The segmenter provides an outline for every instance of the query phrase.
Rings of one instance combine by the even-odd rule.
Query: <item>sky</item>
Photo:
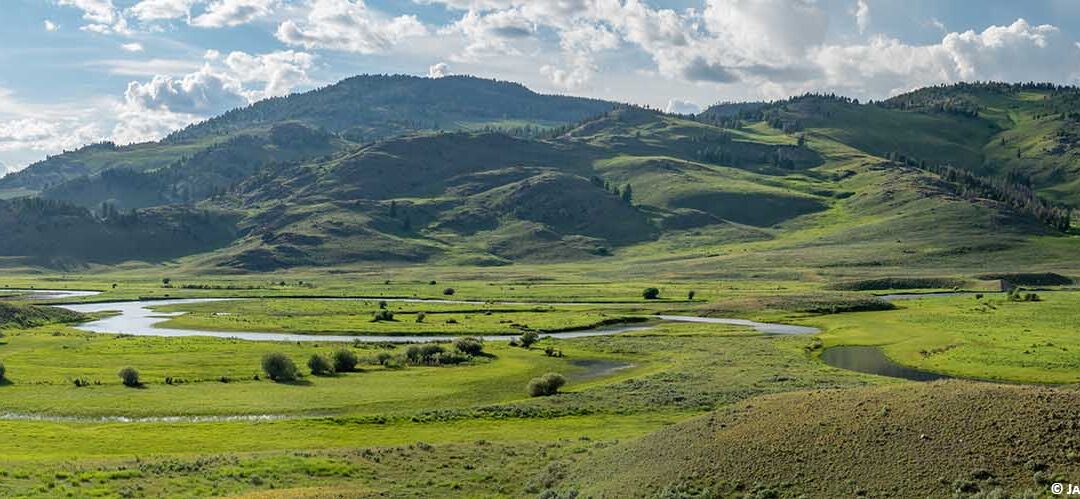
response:
[[[1080,84],[1080,0],[551,0],[0,0],[0,173],[17,170],[44,157],[105,140],[123,144],[159,139],[170,131],[264,98],[312,89],[355,75],[395,73],[434,77],[463,74],[520,82],[539,92],[591,96],[687,113],[721,101],[770,100],[811,91],[832,92],[862,99],[880,99],[926,85],[974,80],[1033,81]]]

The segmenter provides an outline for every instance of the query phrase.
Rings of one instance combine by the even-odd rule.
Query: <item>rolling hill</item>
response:
[[[423,130],[462,130],[488,127],[507,128],[529,127],[541,128],[575,121],[610,110],[614,103],[591,99],[537,94],[518,84],[461,76],[434,79],[403,76],[356,76],[310,92],[265,100],[175,132],[161,141],[121,147],[111,143],[94,144],[41,161],[19,172],[0,178],[0,198],[37,193],[72,180],[88,179],[93,182],[102,171],[118,169],[144,172],[171,169],[221,149],[236,149],[237,136],[245,136],[249,150],[244,159],[250,162],[259,160],[261,155],[271,155],[278,161],[308,159],[387,137]],[[335,138],[317,146],[295,137],[287,137],[284,145],[279,134],[296,135],[296,125],[306,127],[314,134],[333,134]],[[86,190],[99,190],[106,187],[81,188],[84,201]],[[53,197],[64,197],[67,192],[62,191]],[[284,131],[281,125],[294,125]]]
[[[7,193],[35,191],[64,217],[81,216],[80,237],[103,241],[98,251],[65,240],[63,231],[18,238],[0,247],[0,255],[43,265],[60,258],[73,262],[157,261],[181,257],[198,268],[254,271],[373,262],[497,265],[527,262],[619,261],[647,268],[677,259],[686,271],[699,272],[718,266],[765,268],[798,264],[824,268],[940,265],[982,255],[1014,255],[1070,240],[1067,203],[1074,199],[1071,131],[1076,89],[1039,85],[968,84],[925,89],[881,102],[865,103],[829,95],[808,95],[777,102],[717,105],[698,116],[678,116],[600,101],[534,94],[520,85],[466,78],[355,77],[313,92],[258,103],[175,133],[158,143],[121,147],[99,144],[53,158],[0,181]],[[108,219],[168,220],[190,230],[185,213],[214,214],[198,243],[170,244],[168,250],[108,250],[143,234],[133,227],[118,238]],[[10,226],[45,225],[52,215],[14,210],[4,223]],[[1017,154],[1008,144],[1025,144]]]

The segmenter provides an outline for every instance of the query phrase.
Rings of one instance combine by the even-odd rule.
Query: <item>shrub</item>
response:
[[[457,351],[447,351],[433,355],[428,362],[432,365],[453,365],[465,363],[471,361],[473,357],[464,353]]]
[[[415,322],[418,323],[423,323],[426,318],[426,313],[421,311],[416,314],[416,317]]]
[[[455,349],[465,354],[473,356],[480,355],[483,351],[483,344],[481,339],[473,337],[466,337],[455,340],[454,345]]]
[[[125,367],[119,371],[118,375],[122,381],[123,384],[128,387],[138,387],[142,385],[140,378],[139,372],[135,369],[131,367]]]
[[[357,355],[352,351],[347,349],[339,349],[332,354],[333,368],[335,372],[351,372],[356,370],[356,367],[359,362]]]
[[[379,352],[375,358],[375,363],[385,366],[388,362],[394,359],[394,357],[391,353],[387,352]]]
[[[297,380],[300,376],[299,370],[291,359],[284,354],[275,352],[267,354],[262,358],[262,369],[266,373],[268,378],[277,382],[287,382]]]
[[[642,295],[644,299],[651,300],[659,299],[660,291],[658,288],[652,287],[648,287],[643,290]]]
[[[392,311],[388,310],[379,310],[374,313],[372,322],[390,321],[394,321],[394,315]]]
[[[696,295],[696,291],[692,290],[690,290],[687,295],[688,302],[689,301],[693,301]]]
[[[552,346],[547,346],[544,351],[546,356],[551,357],[563,357],[563,353],[558,349]]]
[[[445,352],[445,350],[442,346],[435,344],[423,344],[421,345],[413,345],[407,348],[405,356],[409,363],[421,365],[424,364],[434,364],[436,356]]]
[[[6,373],[6,369],[3,363],[4,362],[0,362],[0,380],[4,380],[5,378]]]
[[[540,377],[532,379],[529,383],[527,387],[529,395],[533,397],[548,396],[558,393],[559,389],[566,384],[566,379],[561,374],[553,373],[549,373]]]
[[[540,339],[539,335],[537,332],[529,330],[524,332],[518,339],[519,342],[523,348],[529,348]]]
[[[313,354],[308,360],[307,365],[311,373],[312,374],[318,376],[328,376],[334,374],[334,368],[330,361],[324,356],[317,354]]]
[[[455,294],[455,292],[456,292],[454,288],[448,288],[450,287],[443,289],[443,294],[447,296],[451,296]]]

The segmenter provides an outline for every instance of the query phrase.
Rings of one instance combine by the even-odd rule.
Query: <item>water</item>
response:
[[[153,307],[234,300],[235,299],[183,299],[61,305],[66,309],[83,313],[115,312],[115,315],[76,326],[80,330],[96,333],[116,333],[139,336],[180,337],[198,336],[255,341],[320,342],[377,342],[404,343],[438,341],[451,341],[459,336],[440,335],[313,335],[266,332],[231,332],[207,330],[162,328],[158,325],[185,312],[161,312],[150,309]],[[740,319],[716,318],[670,315],[653,316],[660,321],[724,324],[746,326],[767,334],[813,334],[820,331],[815,328],[791,325],[762,323]],[[610,327],[544,334],[545,337],[565,339],[610,335],[649,330],[650,326],[635,325]],[[489,341],[509,341],[517,336],[511,335],[487,335],[482,338]],[[478,304],[489,303],[503,305],[514,302],[476,302],[432,300],[433,303],[459,303]],[[382,301],[416,303],[426,300],[408,299],[384,299]],[[531,305],[563,305],[555,303],[534,303]]]
[[[869,346],[840,346],[827,349],[821,353],[821,360],[831,366],[863,373],[899,378],[915,381],[931,381],[950,378],[948,376],[907,367],[896,363],[889,359],[884,354],[879,347]]]

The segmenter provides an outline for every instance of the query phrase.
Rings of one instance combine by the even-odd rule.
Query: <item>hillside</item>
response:
[[[100,144],[57,158],[0,182],[0,186],[66,176],[59,158],[111,157],[77,171],[98,170],[47,185],[40,196],[53,203],[46,212],[18,210],[4,223],[20,226],[1,254],[41,262],[58,261],[112,263],[128,260],[155,261],[180,257],[196,268],[255,271],[374,262],[492,265],[567,262],[633,262],[641,272],[678,260],[684,272],[805,266],[830,269],[953,265],[995,254],[1010,262],[1031,251],[1070,252],[1068,207],[1057,203],[1072,196],[1068,183],[1044,184],[1034,168],[1030,177],[986,159],[1000,156],[994,145],[1032,134],[1016,117],[1050,105],[1065,106],[1075,91],[1055,87],[978,85],[931,88],[878,103],[862,103],[837,96],[809,95],[772,103],[721,104],[697,116],[676,116],[624,105],[596,114],[611,103],[533,94],[519,85],[467,78],[358,77],[309,93],[259,103],[182,131],[159,143],[119,148]],[[452,131],[382,128],[389,136],[361,144],[348,123],[378,124],[397,114],[454,117]],[[153,244],[129,246],[122,252],[91,249],[75,240],[103,241],[97,248],[145,237],[156,237]],[[118,234],[115,221],[135,210],[145,225],[127,225]],[[181,147],[189,151],[167,163],[153,155]],[[167,237],[150,230],[150,220],[166,220]],[[75,224],[79,230],[27,231],[26,226],[65,227]],[[433,103],[432,92],[454,96]]]
[[[269,155],[278,161],[309,159],[379,139],[422,130],[459,130],[489,127],[507,128],[530,127],[536,129],[580,120],[609,110],[615,104],[599,100],[537,94],[518,84],[461,76],[434,79],[405,76],[364,75],[355,77],[309,92],[264,100],[178,131],[158,142],[121,146],[110,143],[94,144],[41,161],[17,173],[0,178],[0,198],[37,193],[50,188],[59,189],[51,197],[66,199],[69,188],[76,191],[73,196],[88,206],[101,201],[87,192],[109,190],[109,180],[92,187],[60,185],[68,181],[97,182],[96,176],[104,171],[117,169],[148,172],[171,167],[209,153],[220,144],[234,141],[239,134],[250,140],[271,143],[244,161],[256,161],[260,155]],[[284,154],[276,146],[275,129],[285,124],[301,125],[322,134],[331,134],[334,138],[320,147],[294,143]]]
[[[1080,423],[1075,416],[1080,400],[1075,390],[996,385],[955,381],[929,384],[906,384],[850,390],[792,393],[756,399],[665,429],[644,438],[605,449],[573,465],[557,490],[575,490],[583,497],[723,497],[746,494],[756,497],[786,497],[793,494],[808,494],[815,497],[947,497],[981,493],[981,497],[1020,497],[1028,491],[1042,493],[1055,477],[1075,475],[1074,442],[1053,436]],[[1055,410],[1044,409],[1052,399]]]

